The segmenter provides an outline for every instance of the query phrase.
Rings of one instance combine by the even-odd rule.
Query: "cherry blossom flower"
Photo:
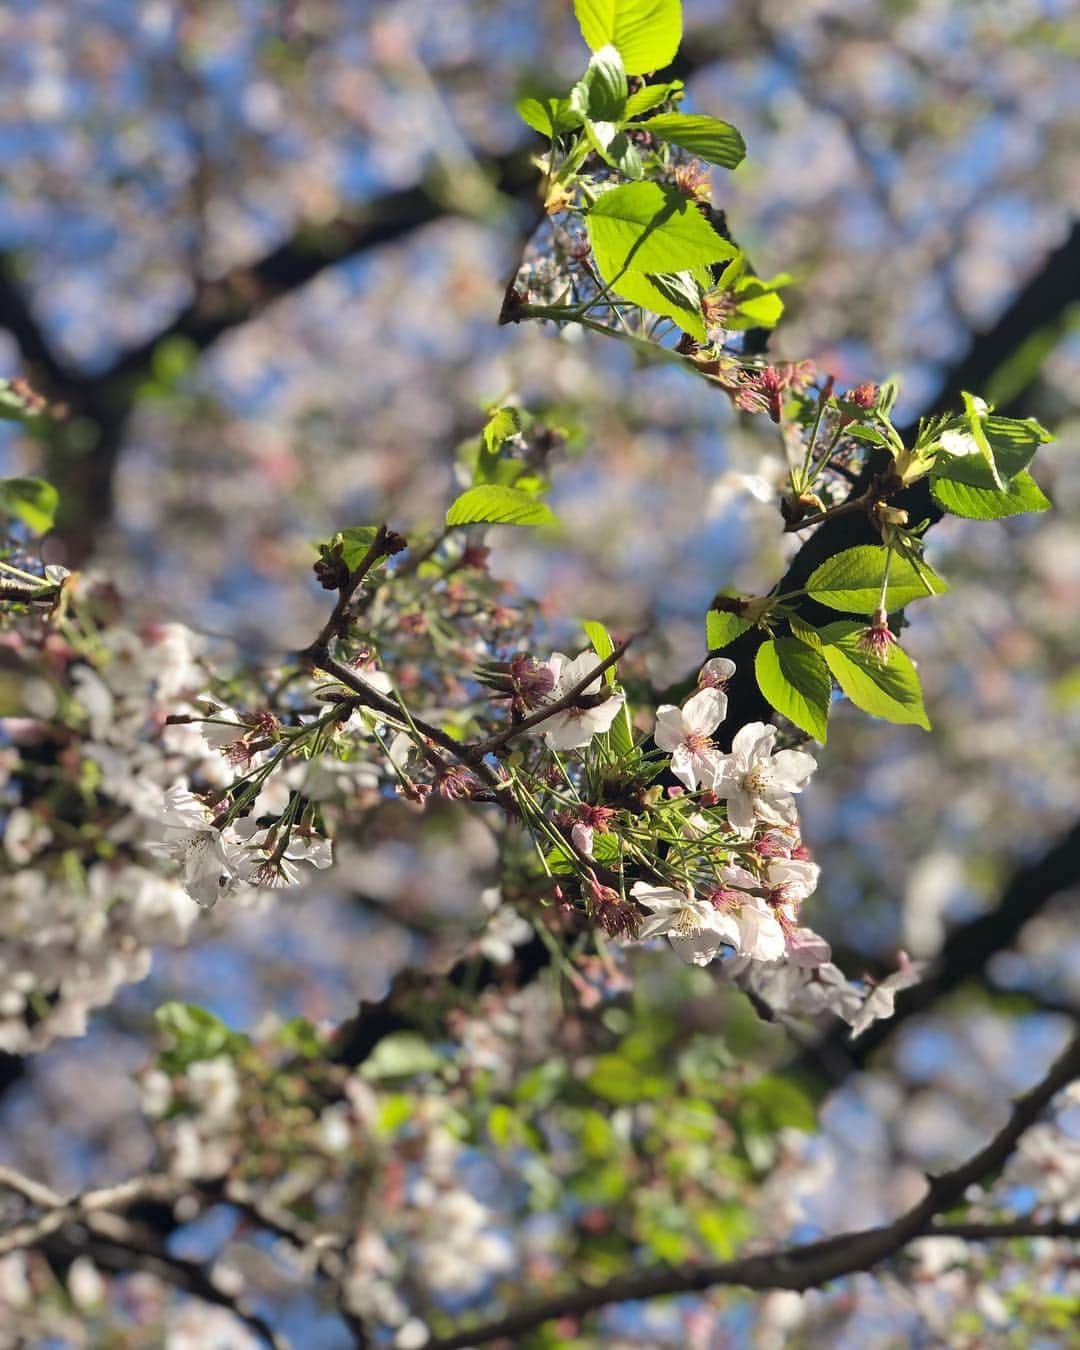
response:
[[[736,946],[740,938],[738,926],[729,914],[723,913],[708,900],[695,898],[693,892],[680,891],[670,887],[659,887],[638,881],[631,889],[632,896],[653,913],[642,924],[638,934],[639,941],[665,935],[678,956],[687,964],[704,965],[713,960],[722,944]]]
[[[564,750],[581,749],[589,744],[593,736],[608,731],[623,705],[624,695],[620,692],[611,692],[605,700],[583,707],[572,706],[558,711],[542,723],[547,746],[551,749]],[[546,701],[554,704],[564,697],[587,676],[597,663],[595,653],[588,651],[571,660],[561,652],[555,652],[546,664],[555,679]],[[598,676],[581,691],[581,696],[591,701],[602,691],[602,677]]]
[[[739,953],[764,961],[780,960],[794,945],[800,947],[802,958],[798,964],[816,965],[829,958],[828,947],[822,956],[820,946],[811,947],[804,939],[796,940],[798,931],[816,938],[810,931],[796,929],[798,905],[815,890],[820,872],[817,865],[807,860],[775,857],[769,860],[760,876],[739,865],[725,865],[720,874],[724,885],[709,897],[720,908],[736,916],[740,932]]]
[[[905,952],[900,952],[898,969],[875,986],[854,1015],[844,1019],[850,1022],[852,1040],[864,1033],[875,1021],[891,1017],[894,1011],[896,993],[919,982],[924,968],[924,963],[911,961]]]
[[[776,915],[762,899],[734,886],[724,886],[713,891],[709,898],[719,915],[726,921],[725,929],[737,954],[759,961],[772,961],[780,959],[784,954],[786,946],[785,932]],[[743,873],[745,869],[731,868],[724,872]],[[756,885],[756,879],[745,873],[748,882]],[[733,882],[735,877],[725,877]]]
[[[700,782],[709,783],[715,776],[721,753],[710,738],[726,714],[727,697],[718,687],[706,686],[690,697],[681,709],[673,705],[663,705],[657,711],[654,737],[658,747],[671,754],[671,772],[692,792]]]
[[[897,639],[889,627],[887,613],[880,608],[875,611],[870,624],[859,633],[858,643],[860,650],[881,666],[887,665],[890,659],[893,647],[897,644]]]
[[[743,726],[733,739],[731,755],[719,757],[713,782],[707,784],[719,797],[726,798],[728,818],[733,829],[743,836],[751,835],[758,820],[780,826],[796,824],[797,815],[793,794],[803,791],[816,766],[814,758],[802,751],[790,750],[773,751],[777,729],[760,721]]]
[[[238,879],[244,853],[232,831],[223,831],[214,825],[210,810],[181,783],[166,790],[159,826],[162,838],[145,843],[148,851],[158,856],[165,856],[181,863],[183,887],[195,901],[206,908],[213,908],[221,894]]]
[[[478,950],[489,960],[496,964],[505,964],[513,960],[515,949],[529,941],[534,935],[533,925],[511,905],[504,903],[501,890],[497,887],[490,887],[481,892],[481,900],[490,917],[477,942]]]
[[[209,694],[201,694],[196,702],[204,707],[206,717],[213,720],[202,721],[199,725],[199,731],[202,738],[211,749],[222,750],[230,746],[249,732],[250,728],[241,722],[237,713],[233,708]]]
[[[320,870],[332,865],[332,845],[329,839],[311,832],[295,829],[290,834],[284,850],[279,851],[271,827],[251,834],[247,839],[248,854],[244,871],[245,879],[258,886],[284,888],[302,884],[303,876],[295,864],[303,863]],[[237,832],[243,834],[245,829],[242,825]]]
[[[698,681],[699,688],[713,688],[723,691],[736,670],[735,663],[726,657],[714,657],[706,661],[699,672]],[[724,712],[722,716],[726,715],[726,696],[724,702]]]

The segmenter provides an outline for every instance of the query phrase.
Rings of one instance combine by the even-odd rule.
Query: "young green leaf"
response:
[[[861,647],[860,640],[864,627],[852,621],[839,621],[818,630],[823,644],[823,654],[830,670],[843,691],[855,706],[872,715],[894,723],[918,725],[929,731],[930,725],[924,708],[920,683],[912,661],[899,646],[891,646],[887,662],[881,663]]]
[[[600,157],[626,177],[639,180],[645,171],[638,148],[617,122],[601,122],[585,119],[585,129],[588,142]]]
[[[498,407],[491,412],[483,429],[480,449],[474,475],[474,484],[490,483],[499,481],[500,452],[503,444],[521,429],[521,415],[518,409],[511,407]],[[525,466],[518,464],[513,467],[520,472]]]
[[[552,101],[528,97],[518,99],[516,110],[520,118],[532,129],[549,139],[554,139],[554,118],[550,105]]]
[[[628,121],[645,113],[680,94],[684,87],[682,81],[677,80],[668,82],[647,85],[633,93],[628,97],[623,116]]]
[[[620,297],[652,313],[670,318],[683,330],[703,344],[706,340],[706,334],[700,306],[702,292],[690,272],[656,275],[627,271],[611,287]]]
[[[60,495],[52,484],[38,478],[12,478],[0,481],[0,514],[19,520],[36,534],[44,534],[53,528]]]
[[[832,688],[829,669],[821,654],[794,638],[767,639],[758,650],[755,660],[755,672],[760,690],[772,706],[803,730],[823,743],[826,739]]]
[[[581,115],[572,109],[568,98],[552,98],[542,99],[526,97],[519,100],[516,106],[517,113],[525,123],[540,134],[551,140],[581,124]]]
[[[585,621],[583,627],[600,661],[606,660],[614,650],[614,644],[605,626],[597,621]],[[616,676],[615,668],[611,666],[605,671],[604,678],[609,685],[614,685]]]
[[[933,481],[942,479],[1000,492],[1005,490],[1009,481],[1026,469],[1040,445],[1051,439],[1050,434],[1034,419],[1010,419],[992,415],[981,417],[973,414],[970,418],[971,430],[966,432],[955,424],[942,435],[943,451],[937,455],[932,473]],[[963,450],[965,443],[973,445],[980,453],[955,454],[950,448]]]
[[[376,526],[345,527],[340,532],[343,546],[342,557],[345,564],[350,570],[357,567],[367,553],[375,539],[378,530]]]
[[[1046,511],[1051,504],[1026,469],[1007,481],[1004,490],[1000,491],[991,487],[980,487],[942,477],[933,480],[931,484],[932,495],[945,510],[955,515],[972,519],[996,519],[1031,512]]]
[[[605,280],[613,281],[627,270],[655,274],[679,272],[734,256],[736,248],[714,231],[692,202],[674,190],[649,181],[620,186],[601,195],[585,218],[595,260]]]
[[[886,546],[862,545],[841,552],[828,559],[811,574],[806,589],[811,598],[831,608],[852,613],[872,614],[879,604],[887,551]],[[885,608],[891,612],[930,594],[943,594],[947,589],[946,584],[924,563],[920,567],[932,589],[928,590],[919,573],[909,561],[894,553],[890,566]]]
[[[594,835],[592,857],[599,863],[605,864],[618,862],[620,852],[618,836],[609,832],[598,832]],[[578,866],[575,854],[568,844],[558,844],[548,850],[544,858],[551,870],[557,873],[568,873],[574,871]]]
[[[741,134],[730,124],[709,116],[677,113],[665,113],[649,119],[645,126],[648,131],[662,140],[676,145],[701,159],[732,170],[745,158],[746,146]]]
[[[571,110],[582,117],[600,122],[615,123],[623,117],[627,94],[627,78],[620,54],[614,46],[608,45],[594,52],[584,75],[570,92],[569,105]]]
[[[406,1077],[436,1070],[444,1063],[428,1040],[418,1033],[409,1031],[397,1031],[382,1037],[364,1063],[361,1072],[365,1078],[380,1079]]]
[[[585,42],[595,51],[611,43],[619,50],[627,73],[633,75],[661,69],[670,63],[677,52],[682,35],[681,0],[574,0],[574,8]]]
[[[487,484],[468,489],[458,497],[447,512],[446,521],[447,526],[461,526],[476,523],[497,523],[519,525],[538,525],[555,523],[556,517],[548,506],[533,495],[520,489],[494,484]]]
[[[216,1015],[194,1004],[171,1001],[157,1007],[153,1017],[161,1032],[170,1039],[171,1044],[161,1056],[162,1065],[170,1072],[180,1072],[194,1062],[234,1055],[247,1044],[247,1038],[239,1033],[235,1033]]]
[[[635,751],[632,717],[628,703],[624,700],[614,721],[606,734],[611,751],[616,758],[624,760]],[[640,751],[634,758],[640,759]]]
[[[750,622],[728,611],[709,610],[706,617],[706,637],[708,650],[713,651],[725,647],[752,626]]]

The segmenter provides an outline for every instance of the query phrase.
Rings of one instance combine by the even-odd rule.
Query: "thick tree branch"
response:
[[[958,1168],[929,1178],[927,1192],[921,1200],[889,1225],[846,1233],[819,1241],[724,1262],[674,1269],[665,1266],[645,1268],[594,1287],[580,1289],[539,1302],[493,1322],[429,1342],[427,1350],[462,1350],[501,1339],[516,1340],[544,1323],[565,1316],[578,1316],[613,1304],[702,1291],[719,1285],[763,1289],[807,1290],[843,1276],[872,1269],[917,1238],[935,1234],[935,1218],[961,1201],[967,1188],[998,1171],[1011,1154],[1020,1138],[1057,1093],[1080,1074],[1080,1036],[1071,1042],[1039,1084],[1018,1100],[1007,1122],[985,1147]],[[967,1225],[967,1235],[990,1238],[1012,1235],[999,1225]]]
[[[55,353],[32,309],[31,302],[14,276],[15,259],[8,255],[0,257],[0,329],[6,330],[16,341],[23,359],[31,368],[31,373],[35,378],[40,374],[57,393],[63,393],[77,376]]]

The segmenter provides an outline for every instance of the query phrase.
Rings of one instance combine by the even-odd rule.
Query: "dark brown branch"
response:
[[[0,257],[0,328],[10,333],[17,343],[23,360],[30,366],[35,377],[40,371],[51,391],[62,395],[76,375],[58,356],[45,335],[44,328],[33,311],[30,300],[13,274],[16,260],[8,255]]]
[[[1032,1220],[1011,1220],[992,1223],[935,1223],[931,1231],[933,1236],[948,1236],[977,1241],[1023,1238],[1080,1239],[1080,1222],[1059,1220],[1036,1221]]]
[[[594,1287],[583,1288],[539,1302],[486,1325],[429,1342],[427,1350],[461,1350],[505,1338],[513,1342],[544,1323],[564,1316],[578,1316],[612,1304],[701,1291],[721,1285],[761,1289],[805,1290],[854,1273],[872,1269],[917,1238],[935,1233],[934,1218],[959,1203],[968,1187],[995,1173],[1012,1153],[1018,1141],[1058,1091],[1080,1075],[1080,1040],[1077,1036],[1063,1052],[1040,1083],[1017,1101],[1008,1121],[984,1148],[960,1167],[928,1179],[928,1190],[921,1200],[889,1225],[846,1233],[820,1241],[723,1262],[678,1269],[662,1266],[645,1268]],[[988,1225],[987,1237],[1008,1236],[995,1225]]]

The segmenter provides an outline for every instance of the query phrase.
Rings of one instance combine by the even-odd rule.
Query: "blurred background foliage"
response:
[[[718,587],[766,590],[794,544],[760,489],[781,471],[774,429],[743,417],[681,370],[645,365],[598,337],[495,325],[502,289],[531,209],[533,137],[513,115],[515,97],[577,76],[584,50],[565,0],[277,0],[13,0],[0,11],[0,375],[25,375],[67,414],[44,440],[2,436],[4,472],[49,476],[63,502],[46,560],[107,570],[147,619],[181,619],[245,653],[271,659],[310,637],[325,603],[310,578],[311,540],[384,515],[405,532],[440,518],[463,443],[478,434],[484,402],[513,399],[548,412],[571,433],[552,496],[565,528],[556,548],[493,531],[492,570],[538,598],[559,639],[582,617],[655,632],[651,674],[660,688],[704,654],[703,609]],[[797,277],[770,351],[780,359],[811,357],[842,386],[898,374],[902,423],[969,388],[1056,431],[1035,469],[1055,511],[986,527],[951,519],[933,529],[928,554],[952,590],[916,614],[905,644],[918,660],[935,731],[890,727],[838,708],[828,753],[803,805],[806,836],[825,872],[809,918],[853,974],[891,969],[898,949],[939,961],[928,986],[855,1052],[836,1035],[802,1050],[695,972],[639,956],[636,1000],[588,1031],[545,984],[537,1017],[557,1023],[551,1072],[569,1072],[577,1048],[603,1051],[572,1091],[546,1079],[540,1105],[557,1113],[568,1151],[532,1189],[541,1217],[567,1186],[580,1207],[566,1265],[584,1275],[615,1272],[639,1243],[660,1260],[732,1252],[752,1232],[798,1237],[882,1218],[910,1196],[922,1169],[956,1160],[985,1135],[1008,1098],[1058,1046],[1080,1000],[1080,939],[1067,917],[1080,869],[1077,805],[1080,370],[1077,109],[1078,12],[1060,0],[690,0],[678,68],[694,108],[735,122],[749,143],[747,163],[718,181],[714,198],[762,275],[786,269]],[[407,964],[450,959],[452,924],[480,923],[486,839],[452,809],[346,849],[328,883],[265,910],[216,915],[188,948],[157,952],[151,976],[95,1017],[88,1033],[11,1070],[2,1106],[3,1156],[66,1188],[128,1175],[154,1156],[130,1075],[147,1061],[152,1009],[168,997],[204,1005],[244,1032],[294,1016],[341,1021]],[[790,1313],[724,1295],[651,1322],[613,1320],[603,1341],[537,1340],[541,1344],[686,1344],[704,1305],[709,1326],[693,1344],[800,1344]],[[854,1282],[806,1344],[905,1344],[904,1300]],[[473,1093],[470,1146],[528,1150],[529,1103],[499,1115]],[[334,1328],[301,1321],[300,1345],[339,1344]],[[645,1082],[655,1106],[614,1142]]]

